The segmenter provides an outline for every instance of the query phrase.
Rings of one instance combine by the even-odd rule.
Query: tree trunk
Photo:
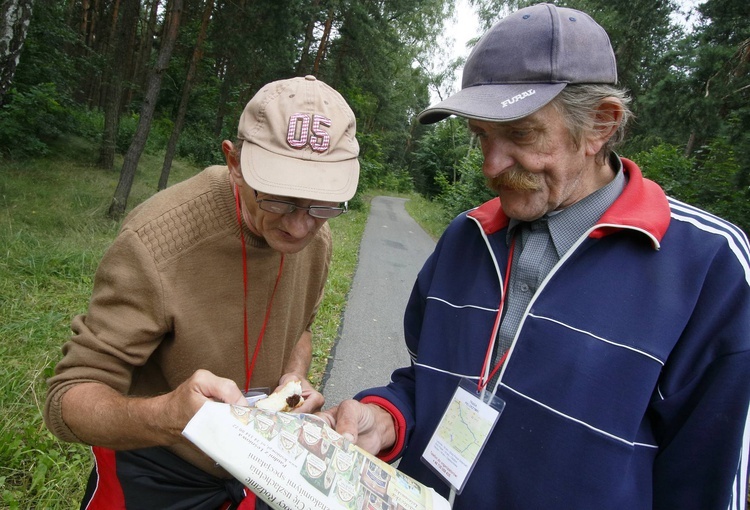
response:
[[[113,169],[119,124],[122,110],[122,101],[124,85],[126,81],[126,72],[129,67],[126,63],[132,60],[135,38],[140,10],[140,0],[127,0],[121,15],[116,14],[119,6],[115,5],[112,21],[116,26],[111,29],[112,35],[111,48],[109,52],[109,70],[107,74],[104,110],[104,127],[99,152],[98,167],[107,170]]]
[[[87,0],[81,27],[85,42],[86,57],[97,58],[106,53],[107,35],[107,15],[99,0]],[[102,108],[105,102],[103,90],[107,88],[103,84],[102,71],[99,66],[87,66],[88,70],[85,77],[82,77],[82,84],[81,89],[85,91],[84,96],[90,109]]]
[[[213,135],[217,137],[221,135],[223,126],[224,118],[228,113],[227,109],[230,102],[231,89],[235,81],[235,66],[233,57],[230,55],[222,59],[221,63],[223,74],[219,82],[219,101],[214,122]]]
[[[313,75],[318,75],[319,67],[324,57],[328,41],[330,35],[334,14],[334,10],[332,6],[329,10],[327,18],[325,23],[324,32],[321,38],[316,58],[314,64],[312,72]]]
[[[297,66],[296,75],[301,76],[308,73],[308,68],[310,56],[309,53],[310,47],[314,38],[314,31],[317,20],[315,14],[308,20],[303,47],[300,60]],[[314,0],[312,3],[313,10],[318,7],[320,0]]]
[[[136,54],[136,59],[133,66],[133,82],[137,90],[144,90],[147,86],[147,70],[156,31],[158,11],[160,0],[150,0],[149,15],[147,22],[141,31],[138,50]],[[132,102],[132,95],[134,88],[130,88],[126,93],[125,104]]]
[[[690,135],[683,154],[685,157],[689,157],[692,153],[694,148],[696,139],[696,135],[694,131],[690,133]]]
[[[162,170],[158,184],[157,191],[161,191],[167,187],[168,180],[178,140],[183,128],[188,104],[196,73],[197,66],[203,56],[203,46],[205,41],[207,28],[212,15],[214,0],[207,0],[202,17],[201,24],[195,47],[187,73],[175,122],[167,147]]]
[[[170,0],[171,7],[165,23],[165,28],[157,61],[152,72],[144,99],[136,132],[125,157],[120,177],[108,214],[110,218],[119,220],[124,214],[137,167],[148,137],[159,92],[164,72],[167,70],[178,32],[182,10],[183,0]]]
[[[10,90],[31,19],[33,0],[9,0],[0,4],[0,106],[6,103],[6,95]]]

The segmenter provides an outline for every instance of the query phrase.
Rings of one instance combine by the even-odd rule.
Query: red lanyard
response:
[[[273,301],[282,274],[284,259],[284,253],[281,254],[280,262],[278,272],[272,293],[268,303],[264,319],[253,354],[251,361],[249,358],[249,342],[247,310],[248,306],[247,293],[248,285],[247,264],[246,245],[245,238],[242,228],[242,218],[240,204],[239,191],[237,186],[235,186],[235,196],[237,217],[240,230],[240,235],[242,247],[243,279],[243,290],[244,294],[243,303],[243,311],[245,371],[246,378],[245,385],[245,392],[248,392],[251,378],[270,315]]]
[[[489,340],[489,344],[480,376],[477,389],[480,393],[484,389],[495,374],[504,363],[509,353],[510,348],[506,351],[487,377],[484,376],[491,358],[495,340],[497,336],[507,294],[508,284],[510,277],[511,267],[514,253],[515,243],[515,236],[511,242],[505,274],[502,294],[492,332]]]

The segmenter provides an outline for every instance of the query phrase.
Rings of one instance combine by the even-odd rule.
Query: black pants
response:
[[[158,447],[125,451],[115,451],[98,447],[93,447],[96,464],[90,476],[80,510],[114,509],[133,510],[261,510],[269,508],[237,480],[214,477],[180,458],[166,449]]]

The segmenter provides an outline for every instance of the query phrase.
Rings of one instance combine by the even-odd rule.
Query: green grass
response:
[[[56,149],[54,157],[37,160],[0,163],[0,330],[0,356],[3,360],[0,371],[0,499],[4,508],[75,508],[81,496],[84,482],[91,467],[89,449],[81,445],[61,443],[46,430],[41,417],[48,378],[60,356],[60,346],[70,336],[70,318],[86,309],[94,272],[100,258],[116,234],[120,223],[106,219],[105,214],[117,182],[118,174],[97,169],[93,166],[95,150],[77,139],[68,139]],[[144,155],[141,170],[131,192],[131,207],[154,193],[162,158]],[[195,174],[199,169],[177,162],[172,171],[173,183]]]
[[[440,237],[452,218],[446,213],[445,209],[438,204],[430,201],[420,195],[414,193],[407,196],[408,200],[404,205],[407,211],[435,241]]]
[[[83,445],[60,442],[46,430],[42,418],[47,379],[61,355],[60,348],[70,335],[70,322],[73,316],[86,310],[95,269],[102,255],[117,233],[119,223],[105,218],[118,178],[118,172],[107,172],[94,167],[95,149],[78,139],[70,139],[56,148],[55,157],[21,162],[0,162],[0,339],[0,465],[0,509],[77,509],[91,465],[90,450]],[[368,209],[364,207],[331,221],[335,246],[326,298],[321,306],[315,332],[315,350],[311,380],[319,386],[327,363],[329,352],[336,338],[357,258]],[[155,193],[162,157],[145,154],[141,161],[129,201],[130,209]],[[178,182],[197,173],[201,169],[175,161],[169,183]]]

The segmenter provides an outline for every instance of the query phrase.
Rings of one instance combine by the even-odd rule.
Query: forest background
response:
[[[480,169],[481,155],[462,121],[454,118],[431,126],[419,126],[414,117],[434,99],[450,95],[461,60],[452,60],[441,34],[454,9],[453,0],[3,0],[0,6],[0,218],[2,337],[0,379],[0,491],[6,508],[70,508],[78,498],[91,461],[83,446],[59,444],[44,428],[40,416],[45,378],[51,374],[72,313],[83,312],[95,265],[127,210],[157,191],[222,160],[220,141],[234,138],[241,109],[263,83],[311,73],[340,91],[357,115],[362,179],[350,219],[332,223],[339,247],[361,233],[368,194],[374,189],[406,194],[437,213],[436,225],[490,198]],[[745,0],[706,0],[689,13],[673,0],[573,0],[555,3],[588,11],[609,32],[618,61],[620,84],[631,92],[636,119],[621,154],[638,162],[646,175],[660,183],[667,193],[732,221],[748,232],[750,221],[750,3]],[[533,2],[490,0],[472,0],[483,30],[512,10]],[[340,313],[357,248],[354,242],[348,259],[340,259],[342,288],[330,314]],[[315,354],[325,362],[327,350]]]

